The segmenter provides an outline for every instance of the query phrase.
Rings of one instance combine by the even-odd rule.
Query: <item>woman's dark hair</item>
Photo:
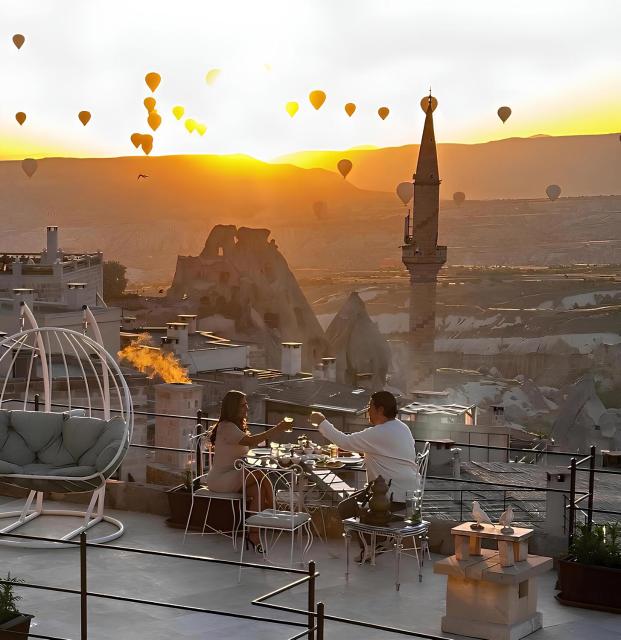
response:
[[[232,390],[227,392],[222,401],[219,419],[213,428],[209,431],[209,438],[212,445],[215,445],[217,430],[219,423],[225,421],[232,422],[237,425],[240,430],[246,432],[246,422],[242,415],[241,405],[246,396],[242,391]]]
[[[397,404],[395,396],[391,393],[387,391],[379,391],[372,394],[370,401],[372,402],[376,409],[382,408],[384,417],[391,419],[395,418],[397,414]]]

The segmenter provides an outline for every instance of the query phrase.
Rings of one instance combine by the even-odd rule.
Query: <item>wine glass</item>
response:
[[[288,425],[287,429],[284,430],[285,433],[290,433],[293,431],[292,426],[294,420],[292,417],[286,416],[283,419]]]

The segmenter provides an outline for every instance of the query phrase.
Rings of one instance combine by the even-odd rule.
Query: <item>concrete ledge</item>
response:
[[[535,615],[526,620],[509,625],[505,625],[471,620],[447,615],[442,618],[441,628],[443,632],[450,633],[487,640],[518,640],[534,632],[542,627],[543,616],[541,612],[536,612]]]

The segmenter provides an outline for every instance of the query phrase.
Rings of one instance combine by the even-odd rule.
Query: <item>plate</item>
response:
[[[321,463],[317,462],[314,468],[318,470],[336,470],[347,466],[343,463],[337,461],[333,463]]]
[[[334,458],[339,462],[344,464],[342,465],[349,465],[356,464],[360,463],[363,459],[359,454],[354,454],[350,456],[345,456]]]
[[[253,454],[255,457],[264,455],[272,453],[270,448],[257,447],[259,448],[254,448],[249,451],[248,455],[252,456]]]

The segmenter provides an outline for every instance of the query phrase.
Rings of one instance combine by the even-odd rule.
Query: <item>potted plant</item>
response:
[[[17,578],[12,578],[9,572],[5,581],[0,586],[0,640],[10,640],[22,638],[28,638],[32,616],[27,614],[20,613],[17,607],[17,604],[21,597],[15,593],[15,585],[24,581]]]
[[[573,543],[569,550],[569,556],[559,561],[559,587],[561,592],[556,596],[560,603],[581,607],[621,613],[621,592],[619,588],[621,581],[621,524],[616,521],[603,524],[578,524]]]
[[[202,531],[208,507],[209,505],[209,517],[208,524],[215,529],[222,531],[233,531],[233,515],[229,501],[216,500],[210,501],[208,497],[194,494],[194,504],[190,521],[189,530]],[[192,489],[193,477],[190,468],[183,471],[182,483],[167,491],[170,515],[166,522],[169,526],[177,528],[185,528],[192,503]],[[234,503],[233,508],[237,509],[237,519],[241,518],[238,505]]]

